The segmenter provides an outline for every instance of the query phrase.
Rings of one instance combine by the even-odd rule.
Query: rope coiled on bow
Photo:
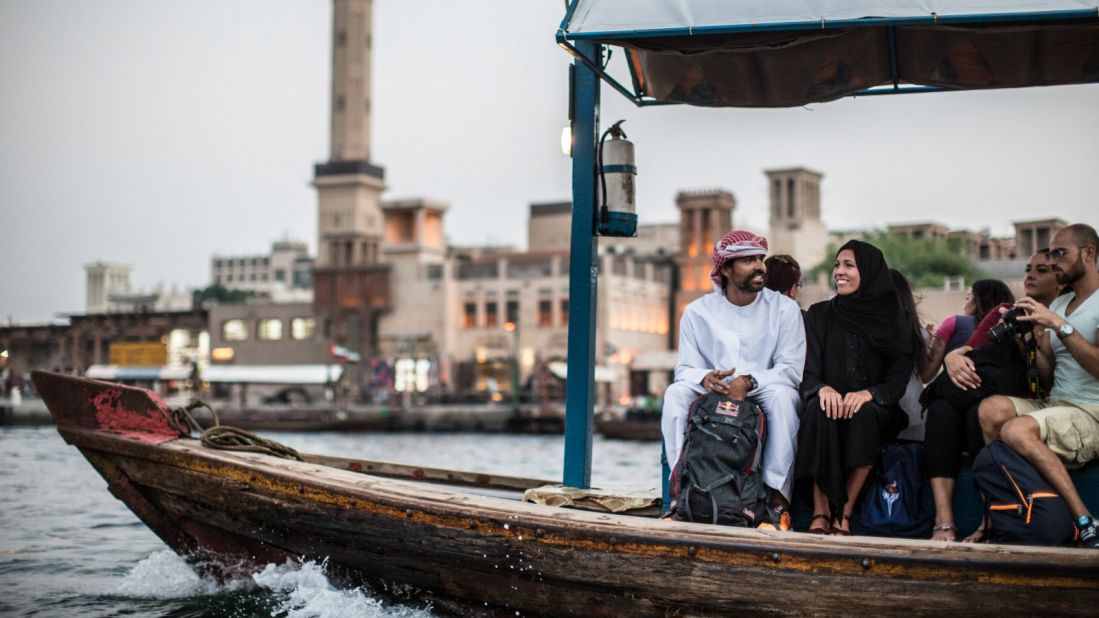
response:
[[[272,455],[278,457],[300,461],[305,461],[296,450],[276,441],[264,438],[250,432],[234,427],[221,425],[216,411],[204,401],[195,400],[185,406],[172,409],[172,421],[183,435],[191,436],[193,432],[199,432],[202,445],[212,449],[251,452]],[[199,408],[207,408],[213,417],[213,425],[205,430],[194,417],[192,412]]]

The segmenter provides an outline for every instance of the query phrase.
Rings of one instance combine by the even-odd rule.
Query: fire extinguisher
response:
[[[636,236],[637,224],[635,193],[635,185],[637,170],[635,163],[634,144],[626,139],[626,135],[620,126],[625,120],[620,120],[607,129],[601,136],[599,147],[599,175],[601,187],[601,204],[598,212],[597,231],[602,236],[632,237]]]

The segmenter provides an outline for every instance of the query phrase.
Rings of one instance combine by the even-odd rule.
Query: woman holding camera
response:
[[[807,354],[801,389],[806,405],[799,430],[796,477],[813,479],[813,517],[809,533],[846,535],[850,533],[849,519],[855,502],[884,443],[893,440],[909,421],[898,405],[913,370],[917,350],[915,324],[901,307],[882,252],[871,244],[852,239],[837,254],[832,273],[838,296],[813,305],[806,314]]]
[[[1005,299],[1001,290],[998,300],[1002,303],[992,306],[966,343],[945,355],[944,361],[945,373],[925,391],[926,429],[924,446],[925,472],[929,478],[935,505],[935,523],[932,540],[953,541],[957,538],[952,502],[963,451],[974,457],[984,445],[977,414],[977,406],[985,397],[995,394],[1025,394],[1027,385],[1025,356],[1016,343],[1012,324],[1001,323],[1001,309],[1010,306],[1014,299],[1009,290]],[[1027,295],[1047,305],[1059,294],[1059,285],[1045,260],[1043,251],[1032,256],[1026,268],[1025,290]],[[1006,290],[1006,285],[996,281]]]

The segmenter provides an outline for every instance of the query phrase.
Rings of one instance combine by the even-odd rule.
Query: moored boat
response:
[[[1099,552],[1075,549],[943,544],[907,540],[829,537],[669,522],[635,515],[556,508],[521,502],[522,492],[545,481],[427,469],[311,455],[297,461],[256,453],[214,450],[193,439],[159,397],[142,389],[40,372],[33,377],[66,441],[78,448],[107,481],[110,490],[173,549],[200,568],[215,571],[227,565],[254,566],[304,558],[327,559],[332,566],[365,583],[408,585],[438,598],[540,615],[726,615],[732,612],[835,613],[856,607],[865,611],[1001,613],[1087,614],[1099,604]]]

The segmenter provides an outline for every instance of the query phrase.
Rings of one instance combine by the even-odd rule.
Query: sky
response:
[[[325,0],[94,0],[0,0],[0,321],[41,321],[84,309],[84,264],[100,260],[131,265],[136,288],[208,286],[212,255],[258,254],[284,236],[316,245],[316,193],[310,185],[313,163],[328,159],[331,3]],[[766,169],[803,166],[822,172],[822,217],[831,228],[879,227],[892,222],[932,221],[1009,236],[1012,221],[1052,216],[1099,225],[1099,85],[1021,90],[857,98],[793,109],[765,110],[702,109],[679,106],[638,109],[607,87],[603,89],[603,126],[619,119],[637,148],[640,223],[676,222],[675,195],[680,190],[726,188],[738,198],[733,223],[767,228]],[[568,55],[553,40],[564,12],[563,0],[375,0],[372,160],[386,169],[387,199],[423,196],[450,204],[444,227],[452,244],[524,244],[529,203],[570,199],[570,160],[560,152],[560,132],[566,123]]]

